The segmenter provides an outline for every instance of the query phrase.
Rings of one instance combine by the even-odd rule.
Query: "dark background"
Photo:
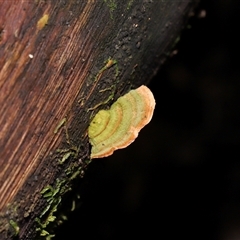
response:
[[[69,221],[62,226],[56,239],[62,239],[64,235],[71,239],[122,239],[127,238],[140,239],[173,239],[177,238],[190,239],[199,239],[236,240],[240,239],[240,178],[239,141],[240,128],[239,105],[240,74],[239,59],[239,47],[240,37],[236,35],[239,31],[240,0],[203,0],[196,15],[206,14],[206,18],[196,17],[189,20],[189,28],[183,31],[180,41],[176,47],[178,54],[169,59],[149,85],[155,95],[157,104],[152,122],[142,130],[137,140],[126,149],[117,151],[110,158],[95,160],[91,163],[84,179],[84,183],[81,192],[81,207],[70,216]]]

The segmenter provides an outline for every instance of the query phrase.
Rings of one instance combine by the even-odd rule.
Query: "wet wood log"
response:
[[[58,214],[65,196],[70,193],[75,181],[79,181],[79,176],[83,177],[85,170],[90,162],[89,157],[90,146],[86,132],[90,120],[99,109],[106,108],[116,99],[131,89],[147,83],[169,55],[174,44],[190,13],[196,5],[197,1],[172,1],[130,0],[116,1],[112,0],[94,1],[46,1],[42,0],[28,1],[16,1],[0,1],[0,124],[1,128],[0,137],[0,161],[1,165],[0,178],[0,239],[12,239],[16,236],[20,239],[33,239],[40,236],[50,239],[52,226],[62,222]]]

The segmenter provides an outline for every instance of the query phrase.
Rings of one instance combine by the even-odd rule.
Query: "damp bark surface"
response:
[[[1,128],[0,137],[0,239],[33,239],[37,238],[50,239],[54,234],[53,225],[58,226],[64,220],[57,217],[59,210],[64,203],[63,199],[71,192],[75,182],[82,178],[90,161],[90,147],[87,134],[87,129],[92,118],[101,109],[108,108],[116,99],[129,91],[149,82],[152,77],[170,54],[186,21],[196,5],[198,1],[157,1],[135,0],[112,1],[108,0],[96,1],[19,1],[0,1],[0,124]]]

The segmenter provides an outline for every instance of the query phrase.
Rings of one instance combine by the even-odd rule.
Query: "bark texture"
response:
[[[197,2],[189,0],[185,1],[169,1],[129,0],[117,1],[111,0],[93,1],[46,1],[42,0],[28,1],[1,1],[0,8],[0,122],[1,129],[0,136],[0,239],[32,239],[40,237],[51,239],[52,234],[49,229],[52,224],[59,225],[63,219],[56,218],[64,197],[71,191],[73,181],[82,177],[89,163],[90,147],[86,133],[90,120],[99,109],[106,108],[116,99],[131,89],[147,83],[156,72],[167,57],[178,38],[180,31]]]

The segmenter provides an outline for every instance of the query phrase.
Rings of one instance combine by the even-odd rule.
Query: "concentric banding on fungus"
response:
[[[91,154],[91,158],[99,158],[108,156],[112,154],[115,150],[127,147],[130,144],[135,140],[138,135],[139,131],[151,120],[153,113],[155,105],[155,101],[152,93],[147,87],[142,85],[142,86],[136,89],[131,91],[118,99],[115,103],[113,103],[109,110],[100,110],[95,116],[90,124],[88,131],[89,139],[92,146]]]

